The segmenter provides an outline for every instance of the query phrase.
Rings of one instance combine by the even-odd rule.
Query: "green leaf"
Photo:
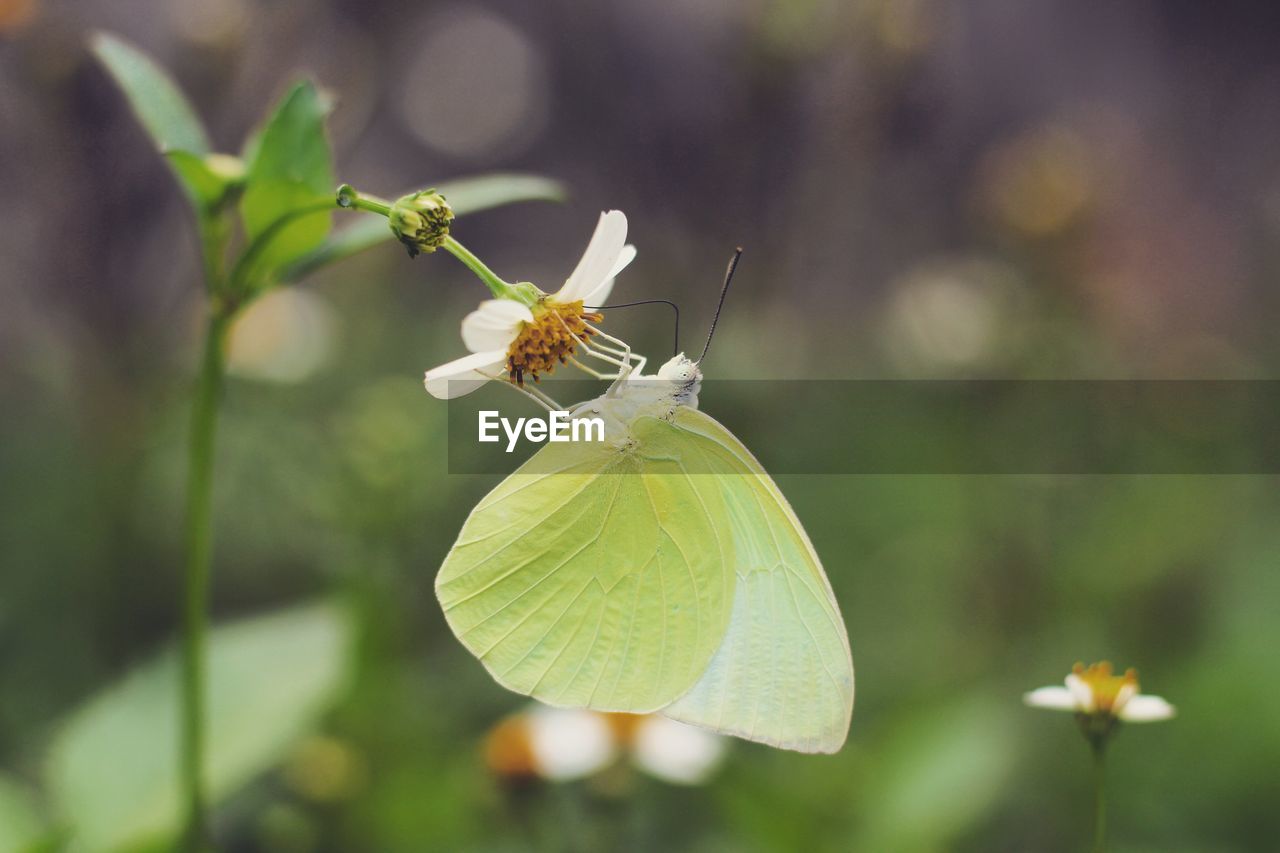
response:
[[[176,647],[171,647],[92,699],[62,724],[52,745],[47,770],[48,792],[60,818],[66,822],[78,848],[103,852],[163,841],[177,833],[182,812],[178,780],[179,664]],[[223,798],[278,762],[291,744],[310,729],[344,683],[350,642],[348,622],[335,607],[321,604],[305,606],[220,627],[211,632],[208,658],[206,783],[212,800]]]
[[[22,783],[0,774],[0,851],[24,851],[34,849],[47,835],[38,812],[33,794]]]
[[[915,851],[950,849],[958,836],[985,817],[997,804],[1015,759],[1015,744],[1007,711],[997,702],[984,697],[909,714],[896,721],[891,732],[881,739],[879,759],[870,775],[875,781],[865,797],[864,839],[855,849]]]
[[[449,181],[437,185],[436,189],[446,198],[457,215],[473,213],[516,202],[531,201],[563,201],[566,195],[563,185],[555,180],[533,175],[506,173],[499,173]]]
[[[232,188],[243,183],[243,165],[233,156],[216,154],[201,156],[188,151],[176,149],[166,152],[165,156],[173,170],[177,175],[194,203],[199,207],[210,210],[218,205]]]
[[[275,268],[315,248],[323,242],[331,224],[331,212],[327,210],[298,217],[283,227],[273,227],[280,219],[332,197],[334,182],[330,152],[323,126],[331,105],[312,83],[304,81],[296,85],[285,97],[265,127],[248,147],[247,181],[240,207],[255,266],[249,273],[267,276]],[[253,241],[264,238],[265,245],[254,248]]]
[[[97,33],[91,39],[92,50],[108,70],[126,96],[133,111],[169,164],[194,207],[202,213],[210,210],[222,200],[238,176],[227,173],[226,164],[237,162],[232,158],[209,153],[210,145],[205,129],[191,106],[168,74],[145,55],[127,43],[109,34]]]
[[[179,148],[202,156],[210,151],[210,146],[207,135],[197,115],[169,75],[138,49],[111,34],[99,32],[92,36],[90,42],[92,51],[106,67],[126,96],[132,109],[161,152]]]
[[[514,203],[534,201],[562,202],[566,195],[563,185],[556,181],[536,175],[497,173],[452,181],[436,185],[458,215],[473,213]],[[296,281],[324,266],[393,239],[393,235],[384,217],[364,215],[339,231],[317,248],[298,259],[282,271],[280,278],[285,281]]]

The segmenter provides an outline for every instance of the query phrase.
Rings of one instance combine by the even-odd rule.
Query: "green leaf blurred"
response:
[[[207,160],[211,147],[206,131],[192,107],[170,76],[147,56],[126,42],[110,34],[99,32],[90,37],[91,49],[107,69],[125,95],[133,112],[151,137],[158,151],[165,155],[173,172],[194,206],[199,210],[210,208],[224,196],[228,180],[209,167]]]
[[[179,148],[202,156],[210,151],[210,146],[206,132],[194,110],[168,74],[144,54],[126,42],[108,33],[98,32],[90,38],[91,49],[108,70],[127,98],[133,111],[162,153]]]
[[[177,781],[179,666],[175,645],[90,700],[64,723],[52,744],[47,771],[48,790],[58,816],[68,824],[78,848],[96,851],[129,849],[170,838],[179,826],[181,810]],[[343,613],[330,604],[304,606],[219,627],[212,632],[209,647],[207,707],[208,730],[206,784],[214,801],[226,796],[278,762],[289,746],[310,729],[346,681],[351,630]]]
[[[24,785],[4,775],[0,775],[0,851],[24,851],[33,849],[44,838],[45,832],[35,802],[34,796]]]
[[[256,271],[267,277],[273,269],[299,257],[323,243],[331,225],[331,211],[324,211],[302,216],[282,227],[276,225],[278,221],[300,210],[331,199],[335,182],[324,123],[331,106],[329,100],[308,80],[295,85],[284,98],[263,130],[248,146],[246,186],[240,208]],[[268,242],[255,250],[254,243],[258,238]]]
[[[554,180],[534,175],[511,173],[497,173],[449,181],[435,186],[459,216],[519,202],[540,201],[558,202],[565,198],[566,192],[562,184]],[[280,278],[285,281],[295,281],[324,266],[390,240],[394,237],[384,217],[362,216],[332,235],[317,248],[298,259],[282,271]]]
[[[873,784],[866,790],[864,843],[856,849],[910,851],[948,850],[960,834],[969,829],[1001,802],[1003,787],[1015,760],[1015,744],[1008,708],[995,701],[973,699],[905,716],[895,724],[880,749]]]

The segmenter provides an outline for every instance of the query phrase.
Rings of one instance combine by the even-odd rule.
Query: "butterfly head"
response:
[[[672,386],[668,392],[675,403],[679,404],[696,406],[697,398],[702,378],[702,373],[697,363],[680,353],[662,365],[657,372],[658,378],[669,382]]]

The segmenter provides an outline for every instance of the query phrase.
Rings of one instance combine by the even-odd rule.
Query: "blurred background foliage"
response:
[[[93,27],[117,31],[169,66],[207,121],[217,150],[231,149],[302,72],[336,98],[330,127],[339,178],[384,195],[466,173],[510,168],[560,178],[574,193],[567,205],[524,205],[465,218],[456,233],[502,275],[556,287],[573,265],[601,208],[625,209],[641,256],[620,280],[615,299],[670,297],[682,304],[690,349],[709,317],[722,265],[734,244],[748,248],[709,366],[720,377],[1267,378],[1275,373],[1280,211],[1280,11],[1265,3],[853,0],[479,3],[0,0],[0,258],[0,850],[23,849],[56,814],[60,749],[84,729],[85,703],[156,653],[177,631],[185,423],[197,343],[199,261],[182,195],[85,43]],[[824,560],[848,624],[860,683],[850,743],[834,758],[803,757],[736,742],[707,784],[680,789],[621,767],[557,786],[502,778],[485,764],[485,735],[524,701],[499,689],[449,634],[431,592],[434,573],[469,508],[495,479],[446,474],[444,406],[422,393],[421,370],[461,353],[456,323],[484,292],[455,261],[382,246],[262,300],[235,331],[216,478],[215,617],[223,623],[326,597],[351,613],[352,653],[344,676],[279,659],[296,677],[346,689],[273,766],[231,768],[251,780],[221,805],[215,826],[224,849],[245,851],[613,849],[1075,851],[1089,833],[1088,755],[1070,720],[1021,708],[1021,691],[1060,680],[1075,659],[1112,658],[1180,707],[1176,722],[1124,731],[1111,754],[1114,850],[1271,850],[1280,836],[1280,734],[1278,497],[1274,477],[779,477]],[[611,312],[608,329],[658,356],[670,347],[667,313]],[[146,751],[122,734],[100,762],[130,769]],[[288,729],[298,708],[285,698],[260,714]],[[856,430],[859,414],[833,408],[815,415]],[[322,627],[317,656],[342,646]],[[751,445],[750,418],[729,423]]]

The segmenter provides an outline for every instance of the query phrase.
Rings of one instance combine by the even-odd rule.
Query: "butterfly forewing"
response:
[[[722,535],[729,522],[723,496],[708,478],[688,476],[673,459],[644,459],[644,440],[624,445],[549,444],[497,487],[471,513],[437,578],[436,589],[451,630],[505,687],[555,705],[644,713],[665,706],[693,686],[722,641],[728,622],[733,580],[731,543]]]

